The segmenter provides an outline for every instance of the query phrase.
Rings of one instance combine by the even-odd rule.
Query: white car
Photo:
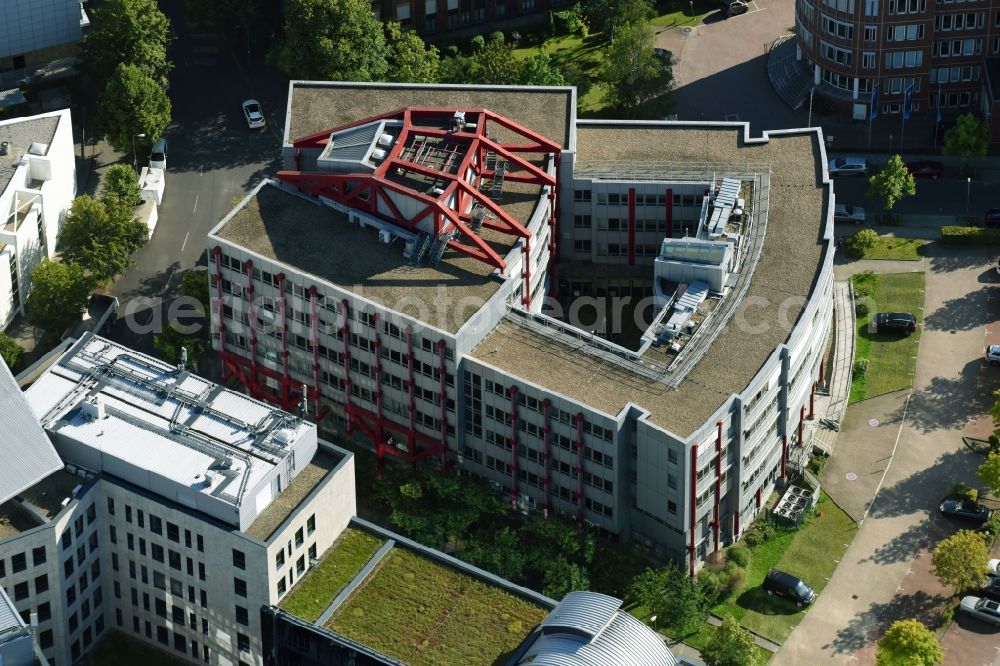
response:
[[[991,576],[1000,576],[1000,559],[990,559],[988,562],[988,569],[987,574]]]
[[[842,204],[835,204],[834,221],[836,223],[844,222],[856,224],[863,224],[866,220],[866,213],[863,207]]]
[[[983,621],[1000,626],[1000,602],[973,596],[966,596],[961,600],[959,610]]]
[[[993,366],[1000,366],[1000,345],[996,344],[986,346],[984,357],[989,364]],[[1000,564],[1000,560],[993,559],[995,560],[990,560],[990,568],[992,575],[1000,575],[997,572],[997,565]]]
[[[257,129],[265,127],[265,120],[260,103],[253,99],[248,99],[242,103],[242,108],[245,119],[250,129]]]

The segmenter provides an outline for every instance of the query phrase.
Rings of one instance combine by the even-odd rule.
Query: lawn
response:
[[[328,628],[414,666],[466,666],[470,664],[503,663],[547,614],[546,610],[520,598],[397,546],[384,559],[377,570],[338,610],[328,624]]]
[[[92,666],[134,666],[139,663],[145,666],[183,666],[189,662],[177,658],[157,648],[133,639],[117,631],[108,631],[95,647],[92,657]]]
[[[713,609],[713,613],[720,615],[729,612],[740,619],[743,626],[777,643],[783,643],[804,616],[805,611],[790,602],[767,595],[760,586],[769,568],[776,568],[801,578],[819,594],[827,584],[847,548],[853,539],[857,529],[856,523],[823,492],[815,513],[799,530],[788,533],[782,532],[774,539],[753,550],[747,577],[747,586],[736,598]]]
[[[865,273],[853,276],[856,302],[868,303],[871,313],[857,317],[857,332],[855,354],[855,365],[862,359],[868,359],[868,368],[865,375],[853,377],[850,394],[850,403],[912,386],[923,316],[924,286],[924,275],[921,271],[911,273],[887,274]],[[887,312],[900,311],[914,314],[918,323],[917,331],[908,336],[903,336],[893,333],[868,333],[868,327],[872,314],[877,311]]]
[[[323,558],[291,591],[280,604],[284,610],[310,622],[315,622],[338,594],[360,571],[385,541],[364,532],[347,528]]]
[[[927,244],[927,240],[912,238],[903,238],[891,236],[880,236],[876,245],[872,248],[865,251],[862,259],[917,261],[923,257],[923,247]]]

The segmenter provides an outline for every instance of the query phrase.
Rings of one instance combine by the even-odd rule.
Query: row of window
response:
[[[934,27],[936,31],[967,30],[983,28],[985,23],[985,12],[968,12],[966,13],[942,14],[936,14],[934,18]],[[997,18],[1000,19],[1000,13]]]
[[[982,50],[982,40],[977,38],[968,38],[959,40],[935,40],[933,54],[936,57],[956,57],[963,56],[980,55]]]
[[[667,193],[645,193],[635,192],[635,206],[654,206],[665,207],[667,202]],[[597,205],[629,205],[629,194],[626,192],[597,192]],[[701,207],[702,195],[673,193],[672,198],[673,206]],[[583,203],[592,201],[592,191],[577,189],[574,193],[574,201]]]

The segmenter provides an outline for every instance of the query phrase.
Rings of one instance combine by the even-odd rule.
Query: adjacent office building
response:
[[[228,377],[238,378],[254,396],[317,416],[345,433],[359,433],[375,448],[380,464],[388,456],[466,470],[504,487],[517,510],[566,513],[616,538],[636,540],[658,554],[687,559],[693,571],[707,554],[740,537],[804,443],[817,382],[822,382],[832,310],[832,192],[818,130],[789,130],[752,137],[744,124],[577,121],[575,89],[291,82],[281,172],[259,186],[209,234],[213,339]]]
[[[81,0],[5,0],[0,5],[0,72],[19,71],[58,59],[74,56],[84,28],[90,24]]]

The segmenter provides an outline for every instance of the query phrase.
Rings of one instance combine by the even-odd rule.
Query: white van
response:
[[[167,152],[168,148],[166,140],[161,138],[154,142],[149,155],[149,167],[165,170],[166,168]]]

